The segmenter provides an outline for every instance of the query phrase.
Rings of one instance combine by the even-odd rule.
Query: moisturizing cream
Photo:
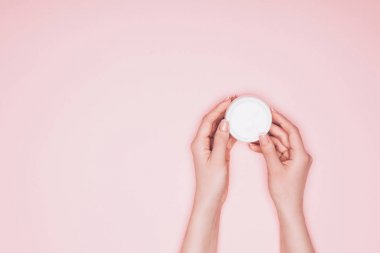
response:
[[[228,121],[231,135],[238,140],[244,142],[255,142],[259,140],[259,135],[263,133],[267,133],[271,126],[272,120],[272,116],[271,111],[267,104],[261,100],[255,97],[251,96],[242,96],[233,100],[233,101],[227,109],[225,117]]]

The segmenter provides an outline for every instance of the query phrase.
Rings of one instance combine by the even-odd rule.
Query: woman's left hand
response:
[[[236,141],[229,133],[229,124],[224,118],[226,110],[235,97],[229,97],[217,105],[216,107],[203,117],[201,124],[191,145],[195,169],[196,179],[196,183],[195,204],[210,207],[221,207],[225,201],[228,189],[229,167],[229,154],[232,147]]]

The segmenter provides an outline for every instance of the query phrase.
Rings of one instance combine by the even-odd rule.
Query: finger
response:
[[[286,148],[288,148],[290,147],[288,135],[281,127],[275,124],[272,124],[270,129],[269,132],[272,136],[274,136],[279,139]]]
[[[231,149],[232,149],[234,145],[237,141],[235,138],[230,135],[229,139],[227,143],[226,159],[228,161],[230,161],[230,155]]]
[[[230,150],[231,150],[233,146],[234,146],[237,141],[235,138],[230,135],[227,145],[227,149]]]
[[[280,140],[275,137],[271,137],[272,140],[275,146],[276,150],[280,155],[279,157],[283,156],[285,154],[289,155],[288,150],[289,149],[285,147]],[[288,156],[287,158],[289,158]]]
[[[229,126],[228,121],[224,119],[220,123],[216,131],[214,138],[213,150],[211,152],[211,157],[210,159],[216,162],[224,163],[226,161],[226,157],[227,147],[230,137],[229,132]]]
[[[198,135],[201,136],[208,136],[210,133],[212,129],[213,125],[216,126],[214,123],[216,122],[214,121],[221,120],[224,116],[225,112],[227,108],[231,102],[231,97],[228,97],[216,106],[209,112],[203,117],[201,124],[198,130]]]
[[[213,109],[203,117],[202,121],[198,129],[194,142],[197,143],[201,147],[205,149],[210,149],[210,137],[214,134],[213,130],[215,131],[213,128],[213,124],[219,119],[223,118],[226,110],[230,103],[232,99],[228,98],[226,99],[220,103]]]
[[[278,155],[280,162],[281,160],[281,164],[282,163],[288,160],[289,159],[284,158],[281,154]]]
[[[209,135],[213,136],[214,132],[215,133],[218,126],[221,120],[224,118],[225,114],[226,113],[223,113],[219,115],[217,119],[213,122],[212,127],[211,134]],[[228,98],[232,101],[231,102],[238,97],[238,95],[234,95]]]
[[[261,149],[260,144],[256,143],[249,143],[249,148],[254,151],[260,153],[262,153]]]
[[[282,167],[282,164],[277,153],[275,146],[271,138],[266,134],[261,134],[260,137],[259,142],[260,140],[260,146],[264,157],[266,161],[269,172],[272,172]]]
[[[286,161],[290,159],[289,151],[285,151],[285,152],[280,154],[279,157],[282,162]]]
[[[272,140],[275,146],[277,152],[278,150],[279,152],[279,154],[288,150],[282,143],[278,138],[269,135],[269,136]],[[249,143],[249,147],[254,151],[259,152],[261,153],[261,149],[259,141],[254,143]]]
[[[273,110],[272,111],[272,116],[273,122],[277,124],[284,130],[285,130],[288,135],[289,140],[290,154],[291,158],[297,155],[297,154],[301,154],[305,152],[304,146],[298,128],[292,123],[284,116],[278,112]]]
[[[279,152],[276,148],[277,157],[278,156],[281,162],[288,160],[289,160],[290,156],[289,157],[289,152],[287,151],[282,152],[284,153]],[[259,153],[263,153],[262,152],[260,145],[255,143],[251,143],[250,142],[249,147],[252,151]]]

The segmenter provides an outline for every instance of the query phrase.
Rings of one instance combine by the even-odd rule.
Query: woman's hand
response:
[[[211,111],[203,117],[201,124],[193,141],[192,140],[191,148],[193,155],[196,179],[196,190],[193,207],[184,239],[180,251],[182,253],[213,253],[217,252],[219,225],[221,208],[227,195],[228,183],[229,153],[235,141],[229,134],[228,122],[223,119],[227,108],[234,97],[226,99],[220,103]]]
[[[303,200],[304,190],[310,166],[311,166],[312,158],[305,149],[298,128],[280,113],[273,111],[272,113],[274,125],[272,124],[269,134],[260,136],[260,145],[251,143],[250,148],[255,151],[262,152],[266,161],[268,172],[268,183],[270,194],[276,207],[280,226],[280,244],[281,252],[292,253],[313,253],[314,251],[307,228],[303,212]]]
[[[235,97],[228,97],[208,113],[203,118],[196,135],[191,145],[194,163],[196,179],[196,185],[195,204],[210,207],[219,207],[224,203],[228,189],[229,163],[229,154],[232,147],[236,141],[229,133],[229,125],[227,121],[223,119],[227,108]]]
[[[268,179],[269,191],[277,209],[283,210],[290,209],[299,211],[302,210],[303,198],[304,190],[306,181],[310,166],[312,162],[312,158],[309,153],[305,150],[298,128],[293,124],[279,112],[272,111],[273,123],[268,135],[260,135],[260,145],[251,143],[250,148],[255,151],[262,152],[266,161],[268,170]]]

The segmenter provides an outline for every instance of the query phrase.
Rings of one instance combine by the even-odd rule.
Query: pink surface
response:
[[[201,117],[216,102],[228,95],[250,93],[258,95],[294,121],[300,128],[314,161],[307,187],[305,208],[314,244],[319,252],[380,253],[380,164],[379,159],[380,99],[380,6],[378,1],[217,1],[170,2],[84,1],[3,1],[0,7],[0,252],[56,253],[113,252],[176,252],[182,238],[191,206],[194,180],[189,145]],[[220,252],[278,252],[277,220],[267,191],[262,157],[250,151],[246,145],[237,144],[232,153],[230,192],[221,219]]]

